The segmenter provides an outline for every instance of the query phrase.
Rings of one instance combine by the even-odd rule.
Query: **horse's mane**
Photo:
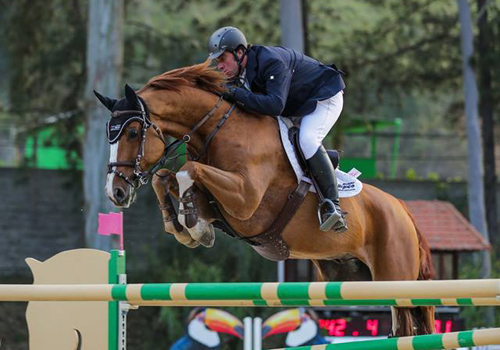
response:
[[[179,87],[188,86],[197,87],[207,91],[221,93],[226,89],[225,86],[226,79],[223,73],[209,66],[211,62],[209,58],[203,63],[186,67],[175,69],[154,77],[144,86],[138,91],[139,93],[151,89],[158,89],[174,91],[180,91]]]

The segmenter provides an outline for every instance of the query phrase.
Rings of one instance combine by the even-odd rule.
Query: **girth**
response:
[[[214,226],[230,236],[243,241],[247,243],[262,256],[273,261],[279,261],[286,260],[290,255],[289,247],[283,239],[281,234],[289,222],[293,217],[302,203],[308,191],[310,184],[302,180],[291,195],[289,195],[286,203],[282,210],[272,224],[263,232],[254,236],[248,237],[244,237],[231,227],[222,214],[220,209],[217,203],[211,194],[207,191],[207,195],[209,202],[215,213],[215,220],[213,223]]]

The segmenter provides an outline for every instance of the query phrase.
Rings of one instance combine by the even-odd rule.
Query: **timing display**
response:
[[[391,316],[381,315],[378,316],[367,318],[360,316],[332,318],[325,318],[319,319],[319,325],[324,335],[329,336],[341,337],[346,336],[374,336],[387,336],[391,329]],[[435,319],[436,333],[445,333],[462,330],[463,328],[463,321],[461,320],[455,321],[449,318]]]

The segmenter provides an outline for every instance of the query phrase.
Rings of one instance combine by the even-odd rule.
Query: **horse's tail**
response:
[[[435,278],[435,271],[430,250],[426,240],[419,229],[417,224],[412,214],[407,206],[401,199],[400,202],[414,225],[419,243],[419,258],[420,262],[418,280],[429,280]]]
[[[400,199],[401,204],[405,210],[414,225],[419,243],[419,271],[418,280],[429,280],[435,278],[435,271],[429,246],[426,240],[419,229],[414,217],[405,203]],[[434,332],[435,328],[435,306],[421,306],[411,310],[411,314],[416,322],[417,329],[417,334],[429,334]]]

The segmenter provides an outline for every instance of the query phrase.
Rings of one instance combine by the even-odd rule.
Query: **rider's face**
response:
[[[234,56],[231,52],[226,51],[220,56],[216,59],[217,65],[216,64],[217,69],[223,72],[229,80],[230,80],[236,77],[238,73],[238,64]]]

